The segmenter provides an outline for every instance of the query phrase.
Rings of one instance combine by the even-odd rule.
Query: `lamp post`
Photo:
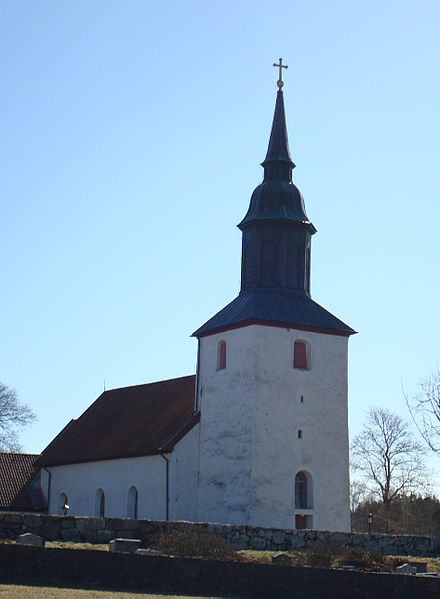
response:
[[[368,534],[371,534],[371,525],[373,517],[372,516],[371,511],[368,515],[367,519],[368,527]]]

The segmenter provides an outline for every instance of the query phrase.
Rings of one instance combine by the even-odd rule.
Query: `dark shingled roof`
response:
[[[72,420],[47,447],[38,461],[38,465],[47,466],[140,456],[172,451],[174,446],[199,420],[199,414],[194,415],[195,375],[180,378],[105,391],[77,420]]]
[[[39,457],[39,454],[7,453],[0,453],[0,510],[29,511],[34,511],[36,508],[32,503],[28,488],[30,482],[38,470],[34,465]]]
[[[342,335],[352,335],[355,331],[322,307],[304,293],[286,289],[259,289],[242,292],[236,298],[197,330],[193,335],[199,337],[221,330],[241,326],[245,323],[257,322],[264,324],[295,327],[311,329],[318,329],[324,332]]]

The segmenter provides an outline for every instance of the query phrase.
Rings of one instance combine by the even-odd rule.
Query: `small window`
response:
[[[131,486],[128,492],[127,509],[127,514],[128,518],[138,519],[138,490],[135,486]]]
[[[226,368],[226,341],[222,340],[223,341],[219,341],[217,351],[217,370],[222,370]]]
[[[298,429],[298,439],[301,439],[302,437],[302,430],[300,429]]]
[[[308,506],[308,499],[307,478],[305,472],[298,472],[295,478],[295,509],[306,509]]]
[[[58,513],[61,515],[67,515],[69,508],[68,498],[66,493],[61,493],[59,496],[59,500]]]
[[[99,488],[96,492],[95,501],[95,515],[103,517],[105,516],[105,495],[103,490]]]
[[[307,347],[305,342],[301,341],[295,341],[294,346],[294,368],[303,369],[305,370],[308,369],[307,351]]]

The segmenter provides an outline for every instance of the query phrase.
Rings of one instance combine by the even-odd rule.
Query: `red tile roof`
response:
[[[199,421],[199,415],[194,415],[195,375],[175,379],[106,391],[76,420],[72,420],[49,445],[43,452],[37,463],[41,466],[49,466],[148,455],[171,451],[178,440]]]
[[[28,489],[28,484],[38,470],[34,465],[39,457],[39,454],[5,453],[0,453],[0,510],[34,511],[35,507],[32,504]]]

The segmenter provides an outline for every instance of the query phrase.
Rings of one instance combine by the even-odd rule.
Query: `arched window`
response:
[[[105,495],[103,490],[99,488],[96,492],[95,499],[95,515],[103,517],[105,516]]]
[[[302,369],[306,370],[308,367],[307,344],[303,341],[295,341],[294,346],[294,365],[293,363],[294,368]]]
[[[298,472],[295,478],[295,509],[307,509],[309,505],[308,496],[308,483],[306,474],[303,472]]]
[[[62,492],[59,496],[58,509],[58,513],[61,515],[67,515],[68,509],[69,509],[68,498],[66,493]]]
[[[217,370],[221,370],[226,368],[226,341],[222,340],[218,342],[217,353]]]
[[[135,486],[131,486],[128,492],[127,505],[127,517],[129,518],[138,519],[138,491]]]

